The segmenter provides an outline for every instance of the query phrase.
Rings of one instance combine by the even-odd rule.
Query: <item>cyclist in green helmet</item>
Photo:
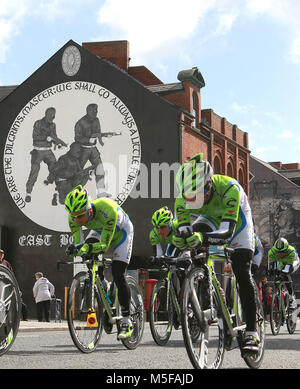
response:
[[[152,221],[153,227],[150,232],[149,237],[153,250],[154,258],[158,258],[164,255],[168,257],[178,257],[182,250],[178,249],[173,243],[174,233],[175,235],[177,230],[178,224],[178,220],[174,218],[172,212],[165,206],[155,211],[152,217]],[[190,256],[190,252],[186,250],[181,254],[185,256]],[[167,244],[165,254],[163,249],[163,244]]]
[[[201,153],[196,155],[181,165],[176,176],[176,181],[180,194],[175,201],[175,213],[178,220],[178,230],[180,234],[188,234],[188,237],[178,236],[173,238],[173,243],[181,249],[185,247],[194,248],[201,247],[202,243],[215,245],[225,243],[235,250],[231,257],[232,265],[239,287],[242,307],[245,314],[246,328],[244,351],[254,353],[258,351],[259,338],[256,329],[256,287],[250,272],[250,268],[254,250],[254,231],[250,206],[246,195],[241,185],[233,178],[218,174],[214,174],[211,166],[208,161],[204,161]],[[191,215],[199,217],[191,224]]]
[[[153,248],[153,257],[150,258],[150,265],[154,265],[159,262],[159,258],[163,256],[168,257],[190,257],[190,250],[182,250],[176,247],[173,242],[174,235],[176,234],[178,223],[177,219],[174,219],[171,210],[170,211],[166,205],[153,213],[152,220],[153,227],[150,232],[149,237],[151,244]],[[175,276],[175,283],[178,294],[183,283],[185,275],[186,269],[185,272],[177,272]],[[175,316],[175,326],[179,327],[180,323]],[[164,250],[163,245],[167,245],[165,251]]]
[[[91,253],[106,253],[111,246],[113,250],[112,274],[116,285],[118,289],[118,296],[122,311],[123,318],[120,331],[118,335],[118,339],[125,339],[131,337],[133,331],[133,327],[130,317],[130,289],[125,276],[128,265],[131,257],[133,237],[134,232],[132,224],[128,216],[120,206],[114,200],[107,198],[99,198],[91,201],[86,190],[81,185],[77,185],[66,197],[65,202],[65,207],[69,214],[68,221],[73,237],[73,244],[67,247],[66,254],[71,257],[76,255],[80,256]],[[82,227],[86,227],[90,231],[85,239],[84,238]]]
[[[290,302],[290,306],[294,308],[296,305],[291,275],[299,269],[300,263],[299,257],[297,252],[295,248],[289,244],[289,242],[284,238],[278,238],[275,242],[272,248],[268,252],[269,268],[269,272],[276,270],[280,271],[282,275],[283,280],[289,281],[286,284],[287,289],[291,297]]]

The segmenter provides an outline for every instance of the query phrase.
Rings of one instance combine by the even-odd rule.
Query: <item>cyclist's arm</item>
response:
[[[238,219],[239,215],[240,199],[240,191],[236,185],[232,185],[226,192],[223,197],[223,207],[224,211],[222,217],[222,221],[218,230],[211,232],[206,233],[205,235],[210,243],[214,243],[210,240],[220,240],[220,241],[229,239],[233,236]]]
[[[268,252],[268,266],[269,270],[275,270],[277,266],[277,261],[279,261],[279,257],[277,255],[274,251],[272,247]]]
[[[220,242],[229,240],[233,235],[236,226],[236,222],[232,220],[223,220],[220,225],[219,229],[212,232],[209,232],[203,233],[204,239],[205,237],[209,244],[210,243],[215,243],[220,240]]]
[[[153,249],[153,256],[156,257],[161,257],[163,254],[163,250],[161,245],[160,240],[155,229],[150,230],[149,239]]]
[[[180,197],[175,199],[175,215],[177,219],[178,222],[177,229],[180,231],[182,227],[186,227],[190,226],[190,213],[188,209],[186,209],[185,205],[185,201],[183,197]]]
[[[294,261],[295,260],[297,255],[295,249],[293,248],[291,248],[288,252],[287,256],[285,260],[285,264],[293,265]]]
[[[71,215],[69,215],[68,222],[69,220],[69,225],[73,238],[73,243],[75,246],[81,244],[83,244],[84,240],[84,237],[83,232],[81,228],[76,222],[72,220]]]

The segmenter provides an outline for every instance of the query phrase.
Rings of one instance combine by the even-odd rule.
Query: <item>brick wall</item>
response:
[[[129,42],[125,40],[119,41],[94,42],[88,42],[82,43],[83,47],[88,50],[95,55],[109,60],[115,64],[122,69],[128,71],[130,57],[129,59]]]

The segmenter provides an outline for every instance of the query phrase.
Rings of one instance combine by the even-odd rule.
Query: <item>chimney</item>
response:
[[[129,57],[129,42],[125,40],[120,41],[116,41],[94,42],[86,42],[82,43],[83,48],[88,50],[95,55],[103,58],[107,59],[112,62],[120,68],[128,72],[129,62],[130,58]]]

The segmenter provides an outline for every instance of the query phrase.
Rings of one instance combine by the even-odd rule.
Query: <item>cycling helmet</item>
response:
[[[276,240],[273,247],[279,252],[283,252],[287,250],[289,245],[288,241],[284,238],[280,238]]]
[[[173,219],[173,215],[171,211],[169,210],[167,206],[165,206],[155,211],[152,217],[152,224],[156,227],[163,227],[169,225],[169,224]]]
[[[206,184],[210,182],[213,174],[213,170],[209,162],[202,160],[203,154],[199,153],[181,165],[176,175],[176,180],[177,186],[180,192],[183,196],[190,195],[195,195],[196,192],[203,190]]]
[[[88,207],[89,203],[88,195],[87,190],[83,189],[82,185],[78,185],[66,196],[65,203],[65,208],[69,213],[81,211]]]

